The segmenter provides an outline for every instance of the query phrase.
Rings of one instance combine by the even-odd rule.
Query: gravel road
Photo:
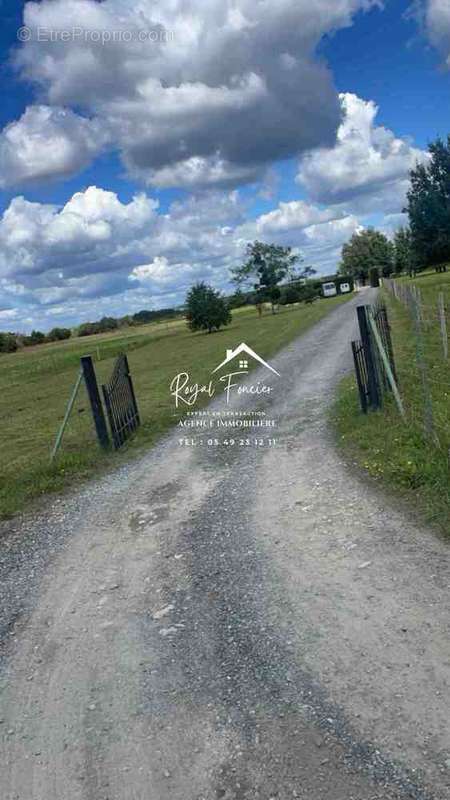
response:
[[[258,400],[258,409],[277,421],[276,429],[258,434],[265,446],[205,446],[205,432],[187,432],[192,445],[180,445],[180,430],[172,432],[149,454],[63,499],[51,500],[47,509],[4,525],[0,532],[0,737],[0,797],[4,800],[258,800],[301,798],[305,800],[445,800],[450,797],[450,744],[448,702],[450,667],[449,546],[357,476],[335,449],[326,421],[326,408],[338,379],[350,366],[349,342],[354,332],[355,298],[287,347],[271,362],[282,377],[273,380],[274,394]],[[211,412],[223,407],[221,398],[211,405]]]

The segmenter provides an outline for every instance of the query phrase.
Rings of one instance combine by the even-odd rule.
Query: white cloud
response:
[[[30,202],[22,197],[15,197],[0,219],[0,308],[20,310],[20,318],[32,320],[27,326],[52,327],[55,317],[70,324],[106,313],[119,315],[143,308],[182,304],[187,290],[196,280],[204,280],[222,289],[230,289],[230,269],[241,262],[247,242],[263,235],[266,239],[300,248],[307,262],[322,270],[329,270],[338,259],[340,246],[358,226],[358,220],[333,209],[320,209],[300,201],[281,204],[271,212],[251,221],[246,218],[246,208],[236,191],[208,193],[174,202],[167,213],[159,212],[157,202],[142,193],[127,203],[122,203],[116,194],[93,186],[76,194],[62,207]]]
[[[59,140],[58,149],[69,151],[49,160],[44,176],[65,174],[81,166],[95,151],[86,129],[93,124],[110,138],[110,146],[119,149],[131,175],[156,186],[207,186],[252,180],[262,175],[273,161],[298,154],[318,145],[332,145],[340,118],[340,106],[331,76],[325,65],[314,57],[315,48],[324,35],[351,24],[354,13],[380,5],[379,0],[281,0],[273,3],[248,0],[102,0],[45,0],[25,3],[24,22],[32,32],[32,40],[22,46],[15,60],[24,77],[34,83],[50,107],[80,109],[93,123],[76,117],[71,139],[58,117],[51,137]],[[41,176],[38,167],[22,169],[11,161],[9,180]],[[23,153],[29,153],[30,123],[19,122]],[[51,40],[50,31],[71,31],[80,31],[71,41]],[[157,41],[142,40],[142,31],[165,32]],[[107,34],[113,39],[100,44],[92,32]],[[78,166],[71,144],[80,141]],[[41,34],[48,30],[48,42]],[[127,37],[116,37],[121,30]]]
[[[17,319],[19,314],[17,309],[0,309],[0,320],[4,321],[15,320]]]
[[[142,180],[148,185],[160,188],[169,188],[175,186],[181,186],[187,188],[225,186],[229,184],[236,185],[257,180],[260,176],[261,166],[237,166],[221,158],[219,154],[207,158],[195,156],[169,164],[159,169],[136,169],[133,164],[125,156],[125,161],[128,165],[130,175]]]
[[[234,255],[235,243],[233,237],[225,233],[227,225],[231,233],[245,220],[244,211],[236,192],[208,194],[173,203],[169,214],[158,213],[158,202],[144,194],[138,194],[128,203],[122,203],[115,193],[92,186],[82,192],[78,192],[61,208],[51,205],[30,202],[20,196],[13,199],[0,220],[0,293],[17,294],[17,286],[22,286],[24,292],[34,292],[38,302],[61,302],[64,298],[85,296],[89,294],[100,296],[130,288],[127,278],[130,274],[137,280],[154,278],[155,284],[169,283],[166,279],[169,266],[174,289],[179,290],[178,278],[183,271],[183,287],[188,275],[206,274],[214,263],[222,265]],[[225,268],[223,273],[225,282],[229,275]]]
[[[98,154],[106,143],[106,137],[97,121],[88,120],[67,109],[39,105],[28,107],[20,119],[6,126],[0,134],[0,187],[69,176],[86,166],[94,156]]]
[[[349,215],[319,223],[313,224],[305,228],[296,238],[296,243],[300,248],[307,264],[313,266],[321,274],[334,272],[340,259],[342,246],[354,233],[362,228],[360,220],[355,215]],[[292,233],[283,243],[292,243]]]
[[[156,216],[157,202],[144,195],[137,195],[129,204],[122,204],[114,193],[91,187],[84,192],[76,193],[61,210],[55,206],[29,202],[23,197],[14,198],[0,220],[0,275],[4,277],[13,276],[23,282],[33,285],[39,277],[56,269],[58,280],[88,271],[95,265],[98,271],[107,271],[111,261],[125,259],[130,250],[139,247],[139,242]]]
[[[302,229],[329,221],[343,216],[342,212],[330,209],[320,209],[301,200],[297,201],[281,202],[278,208],[261,216],[258,220],[257,229],[258,235],[265,236],[272,234]]]
[[[164,256],[157,256],[151,263],[135,267],[129,275],[129,279],[132,285],[144,287],[154,292],[170,292],[173,296],[175,287],[179,303],[190,286],[198,280],[212,279],[217,278],[212,267],[201,264],[195,265],[184,262],[176,262],[172,263]]]
[[[173,280],[173,276],[169,260],[164,256],[158,256],[149,264],[141,265],[134,268],[129,276],[130,280],[136,280],[141,283],[152,283],[154,282],[161,285],[169,285]]]
[[[448,0],[427,0],[425,7],[425,21],[426,31],[431,42],[442,54],[448,67],[450,68],[450,6]]]
[[[403,209],[409,181],[409,173],[418,161],[426,159],[427,155],[403,139],[397,138],[390,130],[375,124],[378,108],[372,101],[365,101],[353,94],[341,94],[344,117],[338,131],[336,145],[331,148],[318,148],[305,155],[301,162],[297,180],[305,187],[312,199],[327,204],[342,205],[348,210],[371,213],[377,210],[399,212]]]

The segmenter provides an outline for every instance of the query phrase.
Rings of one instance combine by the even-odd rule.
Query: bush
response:
[[[149,310],[142,310],[134,314],[131,320],[131,324],[147,324],[158,320],[167,319],[173,319],[179,317],[181,314],[180,310],[172,308],[165,308],[167,309]]]
[[[186,316],[189,328],[194,331],[199,330],[205,330],[209,333],[229,324],[232,320],[231,313],[228,306],[220,293],[204,283],[201,282],[194,285],[189,292],[186,299],[187,312]]]
[[[0,352],[5,353],[11,353],[16,351],[18,347],[16,337],[16,335],[12,333],[0,333]]]
[[[280,301],[282,305],[288,305],[296,303],[300,301],[300,287],[293,285],[285,287],[282,293],[281,301]]]
[[[80,325],[77,330],[77,335],[80,337],[88,336],[100,333],[99,325],[96,323],[87,322]]]
[[[44,333],[40,331],[36,330],[33,330],[30,335],[29,339],[31,344],[33,345],[42,344],[46,342],[46,337]]]
[[[119,325],[118,320],[112,317],[104,317],[96,324],[98,327],[98,332],[107,332],[118,329]]]
[[[47,337],[49,341],[60,341],[68,339],[71,337],[71,330],[67,328],[62,328],[56,327],[50,331]]]
[[[300,301],[307,304],[311,304],[321,296],[321,284],[310,283],[312,284],[306,284],[300,288],[299,293],[299,297]]]

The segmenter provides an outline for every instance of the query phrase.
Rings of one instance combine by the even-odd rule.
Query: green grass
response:
[[[284,308],[275,316],[267,312],[259,319],[254,308],[237,310],[229,327],[212,335],[190,332],[184,321],[156,323],[129,331],[84,338],[27,349],[19,353],[0,356],[0,419],[2,427],[2,447],[0,453],[0,517],[7,517],[24,508],[29,501],[51,492],[56,492],[112,466],[153,444],[175,421],[173,402],[169,390],[171,380],[180,371],[188,371],[197,382],[209,382],[212,368],[223,359],[226,350],[244,341],[264,357],[269,357],[350,297],[345,296],[319,301],[313,305]],[[108,381],[117,353],[127,351],[143,425],[133,440],[118,454],[104,454],[97,446],[84,385],[80,392],[56,462],[50,466],[50,453],[79,370],[80,356],[93,354],[99,383]]]
[[[382,411],[365,415],[360,413],[356,384],[353,377],[345,379],[341,384],[333,414],[337,435],[344,449],[368,475],[384,486],[402,496],[414,511],[420,510],[426,519],[437,524],[445,533],[450,533],[450,395],[449,362],[444,359],[438,316],[436,312],[438,293],[442,291],[450,308],[450,273],[439,274],[429,272],[413,279],[402,278],[401,282],[416,285],[420,290],[423,303],[423,352],[433,412],[434,433],[431,439],[426,435],[424,421],[425,402],[421,374],[417,366],[415,329],[407,309],[387,293],[383,292],[391,324],[396,365],[400,391],[406,410],[406,420],[402,421],[393,399],[389,396]]]
[[[413,278],[406,276],[402,276],[396,279],[401,283],[408,285],[414,285],[421,291],[424,301],[434,301],[436,297],[437,292],[441,290],[448,294],[450,293],[450,264],[446,273],[436,273],[436,271],[430,269],[418,274]]]

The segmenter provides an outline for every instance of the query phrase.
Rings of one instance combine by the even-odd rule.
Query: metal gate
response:
[[[119,449],[140,425],[140,419],[127,357],[124,353],[117,358],[110,381],[102,387],[105,404],[110,425],[114,448]]]
[[[361,407],[363,412],[367,413],[369,409],[376,410],[381,408],[383,404],[383,396],[385,392],[393,391],[397,401],[401,406],[401,401],[398,395],[397,380],[390,327],[386,309],[381,303],[374,306],[357,306],[357,311],[361,340],[352,342],[352,348]]]
[[[361,408],[363,413],[367,413],[369,405],[369,383],[367,366],[363,344],[359,341],[351,341],[354,360],[356,377],[358,386]]]

